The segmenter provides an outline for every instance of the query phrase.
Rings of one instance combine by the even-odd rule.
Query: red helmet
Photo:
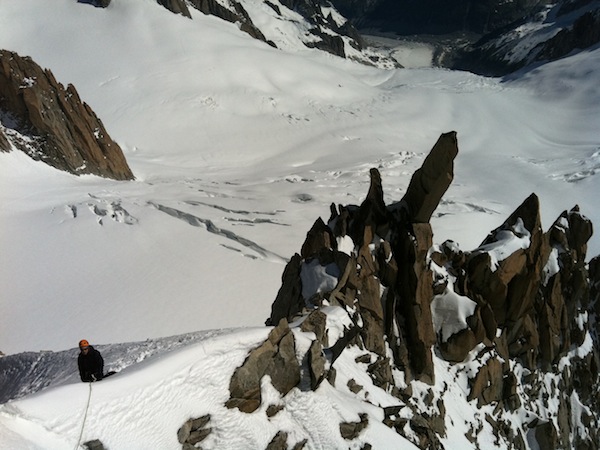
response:
[[[89,342],[86,340],[84,339],[79,342],[79,346],[80,348],[87,347],[89,346]]]

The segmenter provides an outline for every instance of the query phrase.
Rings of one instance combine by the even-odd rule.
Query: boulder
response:
[[[432,244],[432,234],[431,225],[427,223],[412,223],[412,234],[407,231],[399,232],[393,239],[393,246],[395,257],[398,263],[398,278],[395,290],[398,299],[395,313],[401,316],[404,326],[402,330],[406,338],[406,344],[409,350],[408,356],[411,368],[416,378],[430,384],[434,383],[434,370],[431,349],[436,340],[433,325],[430,304],[433,298],[432,273],[430,268],[426,261],[426,256]]]
[[[535,428],[535,433],[534,435],[540,449],[544,448],[551,449],[559,448],[559,437],[556,429],[552,421],[539,423]]]
[[[282,319],[277,327],[272,329],[266,341],[256,349],[252,350],[242,365],[236,369],[230,381],[230,399],[225,405],[230,408],[236,407],[242,411],[247,413],[255,411],[261,405],[261,380],[266,374],[270,377],[273,385],[283,396],[300,382],[300,367],[295,355],[295,341],[294,336],[286,320]]]
[[[344,422],[339,424],[340,432],[343,438],[347,440],[351,440],[355,439],[359,436],[360,432],[368,426],[368,415],[363,413],[359,415],[359,422]]]
[[[323,349],[319,341],[313,341],[309,349],[307,357],[308,357],[308,370],[310,377],[311,390],[315,390],[326,376],[326,368],[325,370],[326,361],[323,353]]]
[[[178,442],[181,444],[184,450],[188,448],[197,448],[195,445],[202,441],[211,433],[212,429],[207,427],[207,426],[211,419],[211,415],[206,415],[201,417],[188,419],[180,428],[177,433]]]
[[[288,448],[287,443],[288,433],[283,431],[278,431],[277,433],[269,443],[266,448],[266,450],[287,450]]]
[[[83,443],[83,447],[88,450],[105,450],[105,448],[103,444],[100,440],[96,439]]]
[[[384,202],[382,182],[380,173],[375,167],[370,170],[370,186],[366,197],[354,215],[350,227],[349,235],[357,246],[369,245],[374,234],[381,236],[385,236],[389,222],[389,213]],[[370,228],[370,231],[365,234],[365,228]]]
[[[513,322],[532,311],[540,279],[540,274],[549,254],[549,249],[543,235],[539,210],[539,199],[535,194],[531,194],[509,217],[502,225],[490,233],[477,249],[470,254],[467,263],[468,297],[480,299],[491,306],[498,324],[502,325],[508,321]],[[514,249],[513,253],[505,254],[507,248]]]
[[[478,407],[499,401],[503,398],[504,388],[504,378],[502,361],[495,357],[489,357],[484,365],[482,365],[474,378],[469,379],[470,391],[467,398],[469,400],[477,399]]]
[[[329,347],[329,342],[326,327],[326,322],[327,318],[326,314],[319,310],[314,310],[304,319],[301,325],[300,329],[305,332],[313,332],[320,343],[324,347]]]
[[[313,227],[309,231],[301,250],[301,256],[305,259],[313,256],[325,249],[329,249],[332,250],[336,248],[336,241],[329,227],[325,224],[321,218],[318,218],[313,225]]]

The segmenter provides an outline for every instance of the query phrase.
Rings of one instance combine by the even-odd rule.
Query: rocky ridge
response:
[[[557,0],[546,2],[535,0],[523,0],[507,1],[493,0],[478,2],[463,0],[427,0],[419,2],[400,0],[371,0],[364,2],[353,0],[333,0],[333,4],[357,28],[367,34],[382,34],[387,37],[401,36],[406,39],[431,45],[434,49],[433,64],[437,66],[469,71],[490,76],[502,76],[533,63],[556,60],[574,51],[588,48],[600,42],[600,3],[596,0]]]
[[[406,0],[369,0],[365,1],[349,0],[333,0],[333,4],[358,27],[366,29],[376,29],[401,35],[424,34],[433,34],[437,35],[461,32],[485,34],[501,28],[523,18],[539,9],[543,5],[547,3],[539,0],[516,0],[512,1],[490,0],[475,2],[467,0],[423,0],[418,2]]]
[[[6,50],[0,50],[0,151],[21,150],[36,160],[40,160],[58,169],[79,175],[92,174],[119,180],[129,180],[134,178],[120,147],[109,135],[101,121],[87,104],[81,100],[74,86],[69,84],[66,88],[56,80],[51,71],[43,69],[31,59]]]
[[[566,0],[561,1],[507,27],[485,35],[475,43],[462,49],[452,64],[452,68],[472,71],[486,75],[504,75],[534,63],[557,60],[574,51],[586,49],[600,42],[600,3],[596,0]]]
[[[161,0],[155,0],[162,6],[172,12],[191,19],[190,7],[207,15],[211,15],[238,25],[241,31],[276,48],[289,48],[291,40],[300,39],[295,45],[302,47],[315,48],[340,57],[354,60],[366,64],[389,68],[398,67],[398,63],[385,53],[368,46],[354,26],[335,9],[330,2],[319,0],[268,0],[257,3],[239,0]],[[296,27],[299,32],[283,35],[278,26],[273,30],[262,29],[254,23],[265,23],[265,18],[270,22],[281,23],[281,29]],[[86,3],[102,8],[109,7],[111,0],[79,0],[80,3]]]
[[[266,375],[283,397],[294,388],[315,390],[325,382],[338,388],[336,360],[345,352],[359,355],[354,362],[365,371],[375,387],[396,397],[397,406],[379,406],[384,423],[422,449],[440,449],[455,419],[446,413],[460,397],[478,412],[465,435],[474,448],[482,448],[479,434],[488,427],[503,448],[597,449],[600,436],[600,386],[597,318],[600,307],[600,257],[586,263],[586,244],[592,234],[592,225],[576,206],[560,215],[548,231],[542,231],[538,197],[533,193],[473,251],[462,251],[454,241],[432,246],[433,231],[429,219],[453,179],[453,161],[458,152],[456,132],[443,134],[413,178],[402,200],[386,206],[380,172],[372,168],[370,189],[362,205],[332,206],[329,221],[316,220],[299,253],[292,256],[282,276],[282,284],[266,324],[274,326],[265,342],[253,350],[231,378],[229,407],[251,414],[261,405],[261,381]],[[341,423],[339,433],[350,442],[374,417],[365,415],[358,422]],[[378,405],[356,380],[349,380],[346,389],[372,407]],[[345,330],[341,335],[330,330],[332,316],[345,317]],[[298,355],[296,340],[307,335],[313,342],[304,356]],[[460,388],[439,382],[442,367]],[[289,448],[283,438],[268,448]],[[274,416],[284,406],[272,405],[266,411]],[[301,441],[292,448],[304,448]]]

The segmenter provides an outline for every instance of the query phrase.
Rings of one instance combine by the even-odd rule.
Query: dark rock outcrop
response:
[[[83,447],[87,450],[105,450],[105,448],[103,444],[100,440],[96,439],[83,443]]]
[[[481,34],[496,30],[525,17],[546,3],[539,0],[520,0],[508,2],[499,0],[490,0],[474,2],[467,0],[425,0],[421,1],[397,0],[369,0],[360,2],[355,0],[333,0],[332,3],[347,17],[360,28],[373,28],[388,32],[393,32],[400,35],[431,34],[438,35],[459,32],[469,32]]]
[[[360,414],[359,421],[355,422],[344,422],[340,424],[340,432],[343,438],[347,440],[352,440],[357,438],[362,430],[364,430],[368,425],[368,416],[365,414]]]
[[[58,169],[79,175],[84,174],[92,174],[119,180],[129,180],[134,178],[120,147],[112,140],[101,121],[87,104],[82,102],[74,86],[69,84],[66,89],[54,77],[51,71],[42,69],[31,59],[6,50],[0,50],[0,151],[9,151],[14,148],[23,151],[36,160],[40,160]]]
[[[180,14],[191,19],[191,15],[187,6],[184,0],[157,0],[160,5],[165,7],[170,11],[176,14]]]
[[[553,37],[544,43],[536,58],[538,61],[549,60],[556,60],[568,54],[576,49],[584,49],[600,42],[600,8],[595,10],[586,12],[575,20],[570,28],[563,29]]]
[[[304,308],[304,300],[302,297],[302,287],[300,277],[302,258],[297,253],[289,261],[282,275],[282,285],[272,306],[271,316],[266,320],[266,325],[273,325],[278,324],[281,319],[285,318],[289,320],[302,312]]]
[[[236,1],[232,1],[231,4],[234,10],[225,7],[215,0],[189,0],[192,7],[193,7],[206,15],[213,15],[229,22],[234,23],[239,23],[241,30],[247,33],[254,38],[265,42],[274,47],[277,46],[272,42],[267,40],[262,32],[253,23],[249,15],[240,3]]]
[[[231,379],[229,388],[231,397],[227,404],[228,408],[237,408],[245,412],[253,412],[261,405],[261,380],[266,375],[270,376],[274,387],[284,396],[300,382],[300,367],[295,354],[295,342],[294,337],[286,321],[282,319],[277,327],[273,328],[267,340],[260,346],[251,352],[244,363],[236,370]]]
[[[204,416],[187,420],[180,428],[177,433],[177,437],[180,444],[182,444],[182,450],[191,450],[198,447],[196,445],[204,440],[213,431],[208,425],[211,418],[209,414]]]
[[[554,61],[565,56],[574,51],[586,49],[600,42],[600,6],[593,0],[563,0],[557,2],[548,12],[527,17],[495,32],[484,35],[477,41],[459,50],[449,67],[458,69],[468,70],[485,75],[499,76],[508,74],[536,62]],[[535,44],[527,46],[528,41]]]
[[[89,4],[93,6],[101,8],[105,8],[109,6],[111,2],[111,0],[77,0],[78,3]]]

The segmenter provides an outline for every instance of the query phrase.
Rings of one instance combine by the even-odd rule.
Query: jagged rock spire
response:
[[[348,348],[365,352],[354,361],[363,365],[374,385],[397,397],[399,405],[383,408],[384,423],[404,435],[407,423],[414,443],[421,449],[443,448],[440,439],[446,433],[445,390],[428,389],[426,400],[413,398],[412,382],[418,380],[434,386],[437,358],[445,358],[444,368],[464,378],[466,400],[478,408],[493,404],[495,408],[485,410],[485,420],[509,449],[526,449],[525,438],[543,448],[594,449],[600,435],[599,402],[600,381],[597,319],[600,312],[600,263],[597,257],[585,265],[586,245],[593,232],[592,223],[576,208],[563,212],[547,232],[542,231],[539,198],[533,193],[473,251],[463,252],[452,240],[433,247],[431,225],[427,222],[452,178],[453,161],[458,152],[455,132],[443,134],[412,180],[403,201],[385,206],[381,173],[372,168],[369,192],[361,205],[333,206],[327,225],[319,218],[308,233],[300,254],[295,254],[284,271],[283,282],[267,324],[280,324],[271,331],[278,336],[290,321],[300,325],[296,329],[313,341],[301,361],[290,361],[290,373],[301,373],[300,389],[316,389],[325,381],[336,386],[337,362]],[[265,368],[252,369],[253,360],[262,360],[268,366],[282,360],[273,349],[272,336],[254,351],[232,379],[230,405],[255,410],[261,397],[256,393]],[[333,308],[337,314],[347,314],[347,327],[332,340],[327,328],[329,311]],[[330,280],[328,289],[312,292],[303,284],[315,274],[326,274]],[[364,422],[340,423],[341,434],[353,440]],[[509,422],[515,413],[531,418],[515,430]],[[354,241],[354,249],[348,254],[337,248],[342,239]],[[348,380],[348,391],[359,395],[362,388],[355,380]],[[480,448],[475,427],[469,431],[474,448]],[[402,408],[414,408],[409,418],[398,415]],[[257,357],[267,348],[270,352],[267,359]],[[425,406],[420,412],[414,405],[424,400]],[[580,433],[579,424],[586,423],[585,433]],[[291,389],[289,382],[281,393]]]

